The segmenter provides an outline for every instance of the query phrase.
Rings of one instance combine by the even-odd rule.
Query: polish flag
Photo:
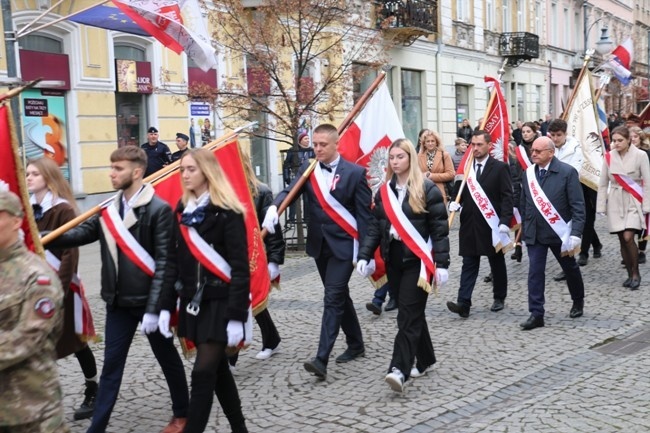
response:
[[[124,13],[143,29],[166,47],[179,54],[183,51],[205,72],[216,66],[215,50],[211,44],[199,3],[195,0],[113,0],[114,4]]]
[[[633,45],[631,38],[628,38],[625,42],[614,49],[611,54],[612,56],[604,66],[612,71],[616,78],[624,85],[628,85],[632,79],[631,68]]]
[[[377,90],[368,101],[357,117],[340,138],[338,146],[338,151],[344,159],[366,167],[374,151],[380,148],[387,148],[394,141],[405,136],[386,83],[385,81],[380,84]]]

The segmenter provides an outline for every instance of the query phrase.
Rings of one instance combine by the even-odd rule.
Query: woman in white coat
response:
[[[639,288],[641,280],[638,267],[638,250],[634,240],[636,234],[646,228],[646,214],[650,213],[650,163],[645,152],[631,145],[629,129],[621,125],[612,131],[611,153],[606,155],[600,178],[597,203],[597,211],[600,215],[606,212],[609,231],[618,235],[621,247],[621,252],[629,276],[622,286],[635,290]]]

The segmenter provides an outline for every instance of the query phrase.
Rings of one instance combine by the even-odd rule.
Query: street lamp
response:
[[[599,40],[596,44],[595,50],[599,55],[603,56],[611,52],[614,45],[613,41],[611,40],[609,36],[607,27],[602,27],[601,30],[601,36]]]

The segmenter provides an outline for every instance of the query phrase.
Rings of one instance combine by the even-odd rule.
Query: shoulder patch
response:
[[[43,317],[41,318],[48,319],[54,316],[55,310],[55,304],[52,299],[45,297],[39,299],[35,304],[34,308],[38,316]]]
[[[49,276],[43,275],[41,275],[37,277],[37,284],[40,285],[51,285],[51,279]]]

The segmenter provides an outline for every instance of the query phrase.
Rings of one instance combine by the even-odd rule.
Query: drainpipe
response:
[[[554,118],[553,114],[552,113],[552,62],[553,61],[549,60],[547,62],[549,66],[549,75],[548,82],[549,80],[548,97],[548,110],[549,108],[548,114],[549,114]]]

